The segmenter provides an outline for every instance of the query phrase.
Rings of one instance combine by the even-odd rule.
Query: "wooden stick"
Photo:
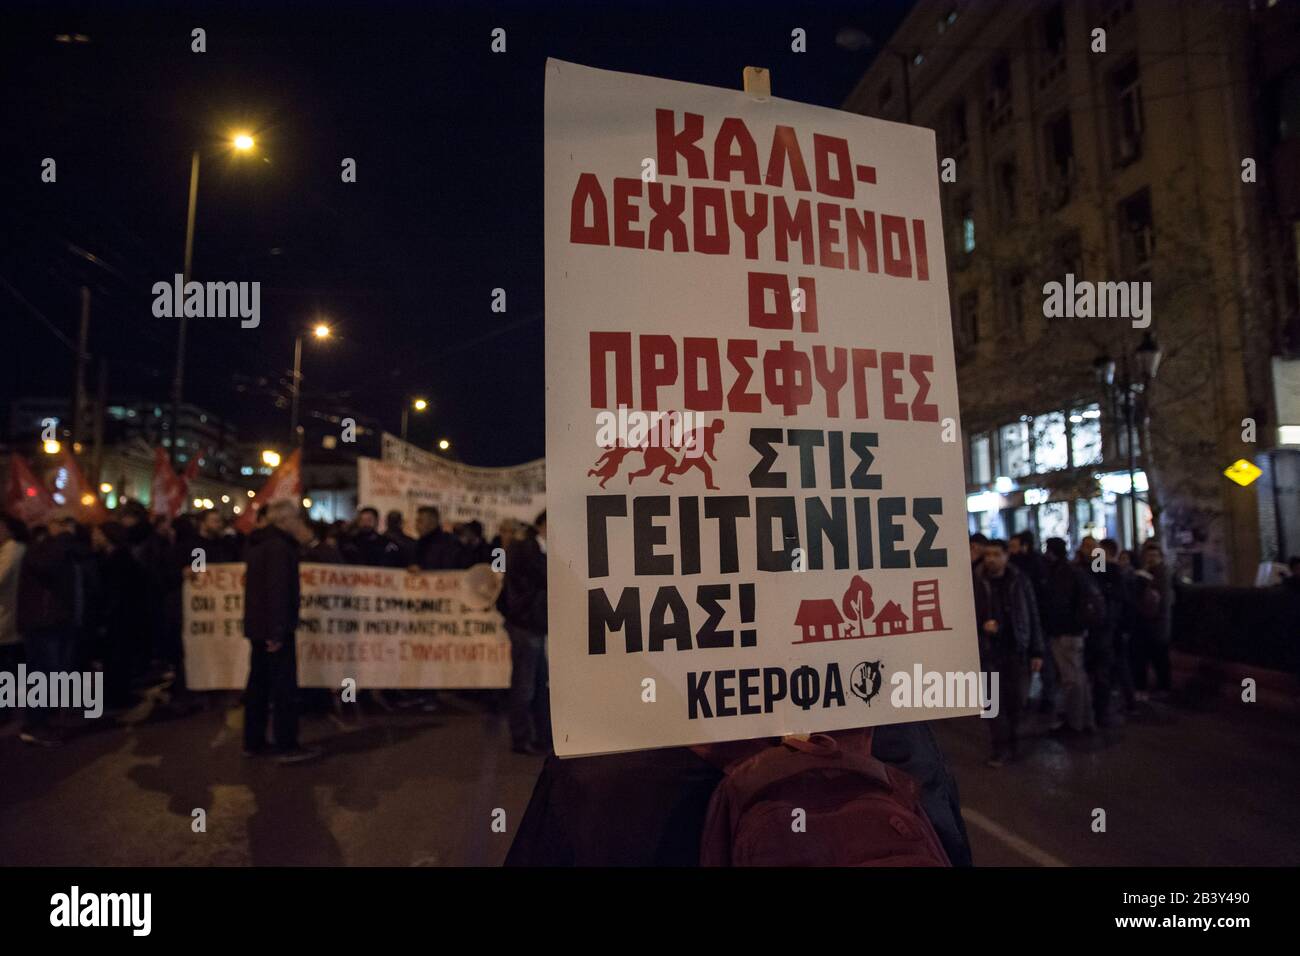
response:
[[[767,98],[771,97],[770,72],[767,68],[748,66],[743,69],[743,84],[744,92],[756,98]]]

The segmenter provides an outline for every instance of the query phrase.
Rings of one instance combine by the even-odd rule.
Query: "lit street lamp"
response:
[[[170,440],[169,455],[172,465],[176,463],[177,445],[180,411],[183,393],[184,369],[187,322],[187,316],[183,308],[178,318],[178,339],[176,361],[172,389],[172,405],[170,419]],[[200,160],[200,151],[196,149],[192,151],[183,269],[182,288],[191,278]],[[236,133],[232,137],[230,145],[236,153],[250,153],[256,145],[253,137],[246,133]]]
[[[403,442],[407,441],[408,433],[408,424],[409,412],[412,408],[418,413],[422,413],[428,409],[429,405],[428,401],[422,397],[418,397],[404,402],[401,423],[401,438]]]
[[[298,445],[302,444],[302,437],[299,433],[299,428],[298,424],[301,376],[301,357],[303,334],[301,333],[295,337],[294,361],[291,388],[291,440]],[[328,339],[331,335],[331,330],[329,326],[323,323],[317,323],[311,330],[312,336],[318,340]]]
[[[1147,472],[1147,502],[1149,509],[1154,491],[1154,480],[1150,473],[1152,452],[1150,448],[1148,390],[1157,373],[1163,354],[1152,334],[1147,332],[1131,358],[1125,353],[1118,362],[1105,352],[1094,359],[1093,368],[1099,383],[1109,391],[1113,409],[1121,409],[1124,416],[1129,483],[1131,548],[1139,547],[1137,506],[1139,499],[1135,478],[1137,467],[1137,436],[1139,423],[1142,430],[1141,444],[1144,468]],[[1152,507],[1154,524],[1156,516]]]

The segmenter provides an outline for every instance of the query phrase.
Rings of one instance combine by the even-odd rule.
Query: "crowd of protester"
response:
[[[1139,551],[1123,550],[1115,539],[1085,536],[1072,556],[1063,538],[1048,538],[1040,552],[1030,531],[1020,531],[1008,541],[972,534],[970,544],[982,670],[999,673],[998,716],[989,721],[992,740],[989,766],[997,767],[1016,756],[1022,707],[1027,701],[1050,719],[1050,732],[1064,736],[1088,735],[1114,725],[1149,700],[1166,698],[1171,688],[1170,645],[1175,590],[1172,571],[1158,542],[1148,540]],[[1300,559],[1292,559],[1288,587],[1300,586]]]
[[[293,640],[268,640],[268,632],[282,634],[286,603],[298,605],[286,583],[284,550],[292,547],[295,575],[298,561],[401,568],[413,572],[465,569],[517,550],[524,577],[504,587],[502,603],[518,669],[528,677],[528,686],[511,696],[516,749],[533,753],[550,743],[534,713],[545,696],[545,562],[537,563],[539,530],[507,518],[492,541],[485,540],[481,522],[470,521],[446,531],[437,507],[419,508],[414,536],[406,533],[401,512],[387,513],[381,532],[377,509],[364,506],[351,521],[307,521],[295,504],[259,512],[255,529],[243,535],[217,509],[160,519],[136,501],[126,501],[104,523],[81,525],[67,508],[54,509],[34,528],[6,515],[0,523],[0,669],[11,671],[20,663],[45,673],[102,670],[106,714],[119,714],[139,704],[154,689],[153,705],[164,713],[188,714],[200,705],[186,687],[182,634],[184,581],[202,565],[241,561],[249,563],[244,627],[253,647],[254,670],[245,702],[265,725],[267,704],[288,716],[309,692],[285,692],[283,684],[294,680],[291,666],[266,667],[265,645],[292,647]],[[371,690],[347,713],[337,693],[322,692],[336,716],[360,717],[360,707],[437,709],[436,692]],[[58,746],[69,731],[54,708],[24,708],[19,738],[31,745]],[[278,725],[274,747],[286,754],[300,754],[294,721]],[[256,726],[248,732],[246,752],[258,752]],[[508,606],[505,595],[526,591]],[[13,710],[0,711],[0,721],[10,719]]]

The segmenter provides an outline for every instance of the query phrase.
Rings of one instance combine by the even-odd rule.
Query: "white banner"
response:
[[[977,713],[979,696],[957,703],[928,693],[893,694],[895,679],[979,673],[967,537],[961,435],[933,131],[787,101],[549,61],[545,89],[545,215],[549,617],[552,709],[557,752],[570,755],[819,731]]]
[[[463,571],[409,573],[397,569],[306,563],[300,566],[301,592],[297,652],[299,686],[339,689],[344,678],[355,678],[358,688],[502,688],[510,686],[510,645],[500,616],[493,606],[501,578],[485,564]],[[183,596],[185,665],[188,687],[197,690],[242,689],[246,686],[250,647],[243,635],[244,564],[209,564],[206,570],[185,583]]]
[[[385,433],[383,437],[383,459],[358,458],[358,507],[374,506],[382,515],[391,509],[403,512],[408,533],[414,533],[416,512],[420,506],[432,505],[439,508],[441,520],[448,525],[477,519],[483,524],[485,537],[490,540],[496,533],[502,520],[510,517],[530,524],[545,507],[545,461],[541,459],[516,466],[493,468],[475,467],[449,461]]]

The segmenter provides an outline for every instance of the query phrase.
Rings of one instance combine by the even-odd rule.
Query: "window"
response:
[[[1276,124],[1273,131],[1279,143],[1300,136],[1300,68],[1291,68],[1275,83],[1270,99],[1275,102]]]
[[[993,62],[990,73],[990,88],[987,105],[987,120],[990,131],[995,132],[1007,126],[1011,117],[1011,83],[1010,60],[1005,57],[1001,57]]]
[[[1103,459],[1103,453],[1101,423],[1101,410],[1099,404],[1094,403],[1083,407],[1072,409],[1069,418],[1071,426],[1071,448],[1073,465],[1077,467],[1100,464]]]
[[[1064,55],[1066,34],[1064,9],[1062,3],[1056,3],[1045,12],[1043,19],[1043,39],[1049,58],[1054,59]]]
[[[1064,9],[1059,1],[1046,10],[1041,19],[1042,39],[1043,49],[1039,57],[1038,84],[1041,90],[1065,74],[1066,27]]]
[[[1085,277],[1081,243],[1078,233],[1072,232],[1057,240],[1052,248],[1048,273],[1048,278],[1057,281],[1064,281],[1066,274],[1073,275],[1077,281]]]
[[[1038,417],[1033,420],[1034,434],[1034,471],[1038,473],[1060,470],[1069,466],[1066,415],[1061,412],[1052,412]]]
[[[1005,475],[1014,478],[1027,476],[1030,472],[1029,441],[1029,421],[1021,421],[1002,426],[999,430],[1000,455]]]
[[[954,152],[959,154],[967,150],[969,139],[966,118],[966,104],[964,100],[959,100],[950,110],[950,121],[951,141],[953,145]]]
[[[1023,333],[1024,321],[1025,280],[1023,274],[1013,273],[1006,279],[1005,286],[1006,310],[1006,331],[1012,335],[1019,335]]]
[[[967,264],[965,260],[975,250],[975,224],[973,206],[973,197],[971,193],[961,193],[954,196],[952,210],[952,227],[954,234],[953,247],[959,252],[959,258],[955,264],[959,269]]]
[[[1038,523],[1040,539],[1044,541],[1049,538],[1054,537],[1069,539],[1069,502],[1049,502],[1038,507]]]
[[[979,307],[978,292],[971,292],[962,296],[959,302],[957,338],[958,349],[967,350],[973,349],[979,342]]]
[[[1137,63],[1132,61],[1111,74],[1111,91],[1115,141],[1114,160],[1116,166],[1125,166],[1140,158],[1142,150],[1143,121],[1140,82]]]
[[[1120,203],[1118,216],[1121,233],[1121,250],[1122,266],[1127,274],[1141,273],[1149,267],[1154,247],[1154,238],[1149,190],[1144,189]]]
[[[954,23],[958,16],[958,12],[956,7],[952,5],[939,19],[937,23],[937,33],[942,34]]]
[[[1044,131],[1047,171],[1048,200],[1053,211],[1063,206],[1070,200],[1070,189],[1074,174],[1074,159],[1071,118],[1067,110],[1046,123]]]
[[[982,433],[972,437],[970,444],[970,477],[971,483],[979,485],[988,484],[992,479],[991,443],[988,433]]]
[[[996,182],[999,214],[1002,224],[1008,224],[1014,222],[1018,214],[1018,193],[1019,187],[1017,169],[1013,162],[1008,161],[998,164],[996,171]]]

